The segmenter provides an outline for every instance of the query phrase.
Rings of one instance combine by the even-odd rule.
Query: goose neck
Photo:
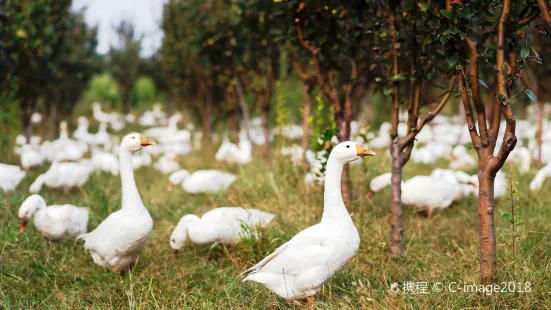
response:
[[[350,217],[342,199],[341,184],[342,173],[344,165],[342,163],[330,156],[327,162],[325,179],[324,202],[324,210],[322,218],[322,222],[336,219],[340,219],[344,217],[350,218]]]
[[[141,209],[145,209],[137,188],[134,177],[134,173],[132,165],[132,153],[128,150],[123,148],[120,150],[119,161],[122,189],[122,208]]]

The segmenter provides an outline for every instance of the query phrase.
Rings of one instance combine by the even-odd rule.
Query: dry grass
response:
[[[116,275],[95,265],[79,244],[72,241],[58,242],[43,240],[31,224],[25,235],[18,234],[17,211],[38,171],[32,172],[19,187],[17,192],[0,195],[0,306],[7,309],[130,308],[269,309],[302,308],[301,304],[283,300],[260,285],[241,282],[240,272],[273,250],[301,230],[320,220],[323,204],[322,190],[318,189],[308,191],[303,185],[301,168],[294,168],[288,160],[276,157],[270,169],[261,162],[261,154],[256,154],[254,162],[244,167],[213,163],[215,148],[210,148],[180,159],[183,169],[194,170],[215,167],[237,174],[238,178],[227,193],[215,196],[189,195],[178,189],[166,193],[167,178],[151,168],[141,168],[135,175],[142,197],[154,220],[153,233],[136,269],[124,276]],[[531,293],[497,293],[487,297],[474,293],[430,292],[434,282],[478,284],[478,236],[476,201],[469,198],[428,219],[405,207],[406,253],[400,258],[390,258],[388,249],[389,229],[388,221],[389,189],[377,194],[372,200],[368,199],[366,185],[372,177],[389,170],[390,162],[384,155],[364,161],[364,168],[356,167],[352,169],[355,197],[350,209],[361,236],[360,250],[348,266],[326,284],[316,297],[315,307],[324,309],[393,308],[397,309],[460,308],[551,308],[551,225],[548,220],[551,216],[550,197],[546,194],[549,183],[538,194],[530,194],[528,184],[535,171],[518,179],[519,185],[521,213],[527,224],[521,227],[517,258],[513,257],[510,247],[510,234],[501,228],[509,226],[500,216],[507,210],[507,200],[499,200],[496,213],[499,277],[500,282],[531,282]],[[208,247],[188,245],[172,264],[170,260],[169,235],[180,217],[189,212],[201,214],[210,209],[222,206],[252,207],[276,213],[276,220],[258,241],[247,240],[233,247]],[[41,193],[49,204],[70,203],[92,209],[89,229],[93,229],[111,212],[120,207],[120,179],[104,174],[95,174],[81,190],[73,190],[69,195],[46,189]],[[390,292],[391,282],[428,282],[429,294],[394,294]],[[431,167],[410,163],[405,170],[405,177],[430,172]]]

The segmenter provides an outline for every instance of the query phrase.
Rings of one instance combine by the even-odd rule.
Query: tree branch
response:
[[[300,27],[301,26],[297,26],[297,36],[301,45],[311,53],[315,55],[320,52],[320,48],[315,48],[306,42],[303,37],[302,31]]]
[[[509,97],[506,85],[506,74],[510,74],[507,72],[503,72],[503,68],[505,55],[505,50],[506,40],[505,36],[506,30],[506,26],[509,20],[511,7],[511,0],[505,0],[503,3],[503,7],[497,26],[496,61],[497,89],[492,109],[492,113],[490,122],[491,134],[492,135],[491,139],[492,141],[490,150],[492,154],[493,152],[499,131],[501,119],[501,107],[503,102],[508,100]],[[515,64],[511,64],[511,66],[515,66]]]
[[[393,81],[392,86],[392,101],[391,120],[391,124],[390,135],[392,139],[396,138],[398,135],[399,108],[399,85],[398,81]],[[393,76],[398,76],[398,51],[393,47]]]
[[[451,91],[453,90],[455,82],[455,77],[452,77],[449,86],[448,91],[441,100],[435,108],[422,117],[420,121],[413,130],[410,131],[407,136],[401,139],[399,143],[402,150],[412,142],[417,135],[422,129],[426,124],[433,120],[435,116],[439,114],[447,102],[451,95]]]
[[[457,71],[458,77],[457,75],[458,81],[458,89],[461,95],[462,102],[464,107],[466,117],[469,131],[473,145],[477,153],[480,148],[480,138],[476,130],[473,114],[472,108],[469,95],[466,90],[465,85],[465,77],[461,71]]]
[[[471,94],[476,112],[477,112],[478,127],[480,138],[481,146],[485,147],[489,145],[488,130],[486,120],[485,106],[481,99],[479,79],[478,64],[478,59],[479,55],[477,49],[477,43],[466,36],[465,41],[469,50],[470,66],[470,72]]]
[[[551,26],[551,13],[549,7],[547,3],[547,0],[537,0],[538,5],[542,14],[543,18],[547,23],[549,26],[550,28]]]
[[[517,28],[523,27],[524,26],[528,24],[535,19],[540,15],[540,9],[537,7],[533,7],[531,10],[531,11],[526,17],[518,19],[513,25]]]

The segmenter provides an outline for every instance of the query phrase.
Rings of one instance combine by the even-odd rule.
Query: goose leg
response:
[[[429,220],[432,216],[433,209],[428,209],[427,214],[427,218],[429,218]]]
[[[117,273],[119,272],[117,271],[119,271],[117,266],[113,265],[110,265],[110,268],[112,272]]]

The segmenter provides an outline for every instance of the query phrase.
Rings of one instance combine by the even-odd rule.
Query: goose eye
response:
[[[350,148],[350,145],[345,146],[348,148]]]
[[[173,242],[175,242],[175,239],[170,240]]]

